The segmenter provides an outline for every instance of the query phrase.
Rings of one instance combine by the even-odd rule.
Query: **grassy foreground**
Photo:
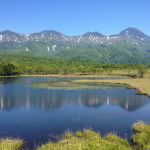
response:
[[[142,122],[137,122],[139,123],[134,124],[132,128],[133,134],[131,140],[132,147],[137,150],[150,150],[150,125],[147,125]]]
[[[13,139],[15,140],[11,139],[1,139],[0,142],[0,150],[20,150],[23,145],[23,141],[18,139]]]
[[[50,143],[43,145],[36,150],[150,150],[150,125],[145,125],[144,123],[140,122],[133,125],[133,134],[131,138],[131,142],[130,145],[126,139],[119,138],[118,136],[117,136],[113,134],[110,134],[103,138],[100,136],[101,135],[90,130],[86,130],[82,132],[77,132],[74,134],[70,132],[67,132],[62,140],[57,143]]]
[[[150,150],[150,125],[147,125],[142,122],[137,122],[139,123],[134,124],[132,128],[131,144],[130,142],[130,145],[126,139],[123,139],[114,134],[109,134],[105,137],[101,137],[101,135],[91,130],[85,130],[82,132],[78,131],[75,133],[70,132],[66,132],[66,133],[63,138],[59,142],[55,143],[50,142],[41,146],[36,149],[39,150]],[[21,149],[23,145],[23,141],[21,140],[15,139],[17,140],[9,139],[3,139],[1,140],[0,141],[0,150],[21,150]]]
[[[66,133],[64,139],[57,143],[51,143],[44,145],[37,149],[39,150],[126,150],[130,149],[130,147],[127,141],[116,136],[111,134],[104,138],[102,138],[99,134],[94,132],[90,130],[86,130],[82,132],[77,132],[74,134],[73,134],[70,132]]]
[[[141,78],[136,79],[128,78],[130,79],[125,79],[109,80],[77,80],[73,82],[78,83],[93,83],[91,82],[99,83],[108,84],[108,83],[110,84],[125,85],[129,87],[134,88],[138,90],[137,94],[144,94],[150,96],[150,78],[145,78],[141,79]]]

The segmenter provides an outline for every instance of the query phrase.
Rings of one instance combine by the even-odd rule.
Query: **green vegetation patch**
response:
[[[103,85],[98,84],[94,82],[92,83],[76,83],[72,81],[65,81],[61,82],[59,81],[57,82],[42,83],[38,83],[32,84],[32,87],[37,88],[53,89],[56,90],[73,90],[88,89],[105,89],[112,88],[112,86],[106,85],[105,86]]]
[[[62,140],[56,143],[50,143],[43,145],[36,150],[60,150],[58,149],[65,150],[69,149],[74,150],[150,150],[150,125],[147,125],[142,122],[137,122],[139,123],[134,124],[132,129],[133,133],[131,139],[131,143],[129,144],[127,140],[121,138],[116,135],[112,134],[107,135],[106,137],[102,138],[101,135],[90,130],[85,130],[82,132],[78,131],[74,134],[70,132],[67,132]]]
[[[132,141],[132,145],[133,145],[135,149],[140,150],[149,150],[150,148],[150,125],[147,125],[142,122],[139,122],[133,125],[133,130],[132,128],[133,132]]]
[[[125,61],[119,61],[122,62],[120,65],[117,60],[113,63],[109,63],[110,59],[99,62],[103,57],[97,60],[91,59],[91,55],[87,53],[87,48],[85,53],[89,55],[86,56],[90,56],[90,59],[83,59],[80,57],[74,57],[72,58],[72,51],[71,54],[71,58],[66,58],[67,54],[62,57],[53,57],[55,58],[46,55],[46,56],[41,57],[36,55],[37,56],[33,55],[36,53],[27,53],[19,52],[21,53],[4,52],[0,52],[0,75],[3,76],[10,76],[23,74],[24,75],[47,75],[51,74],[64,75],[77,74],[81,75],[99,74],[116,75],[134,77],[140,77],[142,78],[149,72],[150,66],[149,64],[144,64],[140,65],[139,63],[135,63],[127,64],[131,61],[128,60],[132,60],[134,59],[124,60],[128,63],[123,63]],[[109,58],[113,58],[117,55],[113,55],[113,56]],[[94,57],[95,59],[95,54]],[[135,59],[135,54],[134,57]]]
[[[58,149],[65,150],[70,150],[68,149],[75,150],[99,150],[97,149],[106,150],[128,150],[130,149],[129,145],[127,141],[123,139],[121,139],[115,135],[112,135],[105,138],[102,138],[99,134],[94,132],[90,130],[86,130],[82,132],[76,132],[75,134],[68,132],[67,132],[65,136],[62,140],[57,143],[49,143],[38,148],[38,150],[60,150]]]
[[[101,137],[101,135],[91,130],[78,131],[75,133],[69,132],[69,131],[65,133],[61,140],[55,143],[50,142],[41,146],[36,149],[39,150],[150,150],[150,125],[147,125],[142,122],[137,122],[139,123],[134,124],[132,128],[132,135],[130,145],[126,139],[121,138],[114,134],[109,134],[105,137]],[[23,141],[18,139],[1,139],[0,142],[0,150],[21,150],[23,143]]]
[[[23,145],[23,141],[19,139],[1,139],[0,142],[0,150],[17,150],[21,149],[21,148]]]

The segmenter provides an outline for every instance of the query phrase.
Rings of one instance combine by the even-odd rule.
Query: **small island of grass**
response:
[[[63,82],[60,81],[56,82],[50,82],[46,83],[48,82],[42,83],[36,83],[32,85],[32,87],[37,88],[51,89],[52,91],[52,89],[55,90],[74,90],[89,89],[97,89],[102,88],[100,89],[104,88],[102,89],[110,88],[110,86],[101,86],[101,85],[94,82],[90,83],[76,83],[72,81],[65,81]]]

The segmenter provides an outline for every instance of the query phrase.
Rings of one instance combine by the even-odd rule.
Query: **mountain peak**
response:
[[[48,34],[54,34],[61,35],[63,34],[55,30],[44,30],[39,33]]]
[[[9,30],[5,30],[1,32],[0,33],[0,41],[14,41],[15,42],[24,40],[24,36],[21,35],[15,32]]]
[[[41,40],[39,41],[44,40],[57,40],[55,41],[59,40],[59,41],[63,40],[67,40],[67,37],[63,34],[57,31],[53,30],[43,30],[43,31],[36,33],[34,33],[30,34],[29,38],[33,40],[37,40],[37,41]]]
[[[139,29],[131,27],[129,27],[119,33],[120,36],[123,36],[131,38],[140,39],[144,39],[142,40],[147,39],[149,38],[149,37],[141,31]]]
[[[19,35],[19,34],[10,30],[5,30],[1,32],[0,33],[0,34],[5,35]]]
[[[98,32],[88,32],[86,33],[82,36],[87,36],[87,37],[91,36],[100,37],[104,37],[104,35]]]

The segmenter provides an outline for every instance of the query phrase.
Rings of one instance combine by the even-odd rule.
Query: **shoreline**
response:
[[[109,80],[76,80],[72,82],[79,83],[90,83],[95,82],[101,84],[107,84],[116,85],[120,85],[124,86],[128,88],[136,89],[137,90],[137,94],[140,95],[145,95],[149,97],[150,97],[150,80],[149,78],[145,78],[141,79],[140,78],[136,79],[125,79]]]
[[[140,121],[141,122],[134,123],[132,126],[132,133],[130,137],[129,141],[125,138],[121,137],[114,133],[109,133],[104,136],[103,136],[98,132],[94,131],[90,129],[85,129],[82,131],[70,132],[72,131],[66,131],[60,140],[56,142],[53,142],[49,141],[45,143],[36,145],[33,149],[38,150],[53,150],[60,149],[64,150],[71,149],[82,149],[80,150],[87,149],[100,149],[102,148],[106,150],[118,149],[131,150],[137,149],[144,150],[148,150],[149,148],[150,129],[150,125]],[[8,149],[9,150],[20,150],[25,148],[26,142],[20,139],[11,139],[7,138],[5,139],[0,139],[0,149],[4,150]]]
[[[101,84],[106,84],[117,85],[126,86],[128,88],[136,89],[138,95],[145,95],[149,97],[150,97],[150,78],[132,78],[128,76],[122,75],[115,75],[109,74],[111,75],[105,74],[71,74],[65,75],[61,74],[57,74],[41,75],[36,74],[32,75],[26,75],[8,76],[0,76],[0,78],[12,78],[31,77],[49,77],[66,78],[99,78],[105,78],[103,79],[85,79],[77,80],[79,79],[72,81],[75,83],[90,83],[95,82]],[[110,79],[114,77],[116,77],[116,79]],[[109,79],[104,79],[106,78],[111,78]],[[123,78],[125,79],[120,79]]]
[[[66,75],[60,74],[55,74],[41,75],[36,74],[34,75],[27,75],[23,74],[25,75],[21,75],[7,76],[0,76],[0,78],[8,78],[19,77],[17,78],[22,77],[69,77],[67,78],[72,77],[92,77],[90,78],[95,77],[103,77],[101,78],[110,77],[121,77],[132,78],[130,77],[125,75],[121,75],[107,74],[70,74]]]

